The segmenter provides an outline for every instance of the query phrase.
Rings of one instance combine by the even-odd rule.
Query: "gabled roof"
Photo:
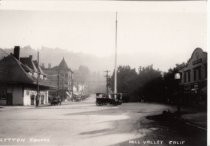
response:
[[[68,66],[64,58],[63,58],[58,67],[60,68],[58,69],[69,70]]]
[[[1,60],[0,61],[0,83],[17,84],[22,83],[20,84],[25,84],[36,85],[37,80],[38,79],[28,73],[26,72],[31,72],[32,69],[26,65],[25,65],[18,60],[12,55],[7,55],[9,56],[5,57]],[[53,87],[49,80],[41,80],[40,78],[39,83],[40,85],[44,87],[46,87],[53,88]]]
[[[186,69],[185,68],[187,67],[189,67],[187,66],[191,63],[189,62],[192,62],[192,60],[196,53],[198,52],[202,53],[202,55],[204,58],[205,60],[207,57],[207,52],[203,51],[202,49],[198,47],[198,48],[195,49],[191,55],[191,56],[185,65],[186,66],[184,66],[178,70]]]
[[[193,58],[193,57],[196,52],[200,52],[204,53],[204,51],[200,48],[196,48],[193,52],[189,60],[188,60],[186,65],[188,65]]]
[[[32,69],[35,73],[36,72],[38,71],[37,68],[32,60],[32,58],[30,57],[21,57],[20,60],[20,62]]]
[[[59,65],[52,68],[54,70],[58,70],[56,71],[62,70],[66,70],[72,72],[72,71],[68,66],[64,58],[63,58]]]
[[[0,67],[1,73],[0,78],[0,82],[11,83],[23,83],[32,84],[34,82],[33,78],[28,75],[22,66],[21,62],[14,57],[13,55],[10,55],[0,60]]]
[[[38,62],[36,60],[34,61],[33,62],[37,70],[40,74],[45,75],[45,74],[41,68],[38,64]]]

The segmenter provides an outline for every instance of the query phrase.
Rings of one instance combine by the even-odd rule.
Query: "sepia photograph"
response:
[[[113,1],[104,0],[90,1],[79,1],[67,0],[59,1],[53,0],[45,1],[0,1],[0,146],[139,146],[207,146],[207,89],[207,78],[208,74],[207,53],[207,1],[171,1],[161,0],[153,1],[149,0]]]

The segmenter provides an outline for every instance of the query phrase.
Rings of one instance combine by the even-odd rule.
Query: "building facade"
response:
[[[21,47],[17,46],[14,49],[14,53],[7,56],[0,60],[0,104],[3,105],[35,105],[35,101],[37,94],[38,91],[39,93],[39,104],[47,104],[48,102],[48,90],[52,88],[53,88],[46,76],[41,69],[37,62],[32,60],[32,56],[22,58],[21,59],[19,55],[20,53],[20,48]]]
[[[181,82],[180,84],[182,85],[185,96],[189,102],[192,98],[196,98],[196,100],[192,100],[196,102],[199,100],[207,101],[207,52],[205,52],[200,48],[196,48],[193,52],[185,67],[184,67],[178,71],[181,73]]]
[[[71,100],[73,92],[73,80],[72,78],[73,72],[68,66],[64,58],[63,58],[59,65],[54,67],[43,68],[44,73],[46,73],[49,79],[56,88],[55,90],[51,90],[49,93],[52,98],[55,96],[59,96],[63,99],[61,100]]]

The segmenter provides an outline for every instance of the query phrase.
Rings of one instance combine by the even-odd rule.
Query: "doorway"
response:
[[[12,105],[13,104],[12,101],[13,97],[12,99],[12,93],[7,93],[7,99],[6,97],[7,100],[6,101],[7,105]]]

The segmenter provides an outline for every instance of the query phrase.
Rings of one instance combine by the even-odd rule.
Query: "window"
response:
[[[191,71],[189,69],[187,72],[188,80],[189,83],[191,80]]]
[[[197,79],[197,72],[195,68],[194,70],[194,81],[198,80]]]
[[[2,100],[6,100],[6,91],[4,90],[2,91],[0,91],[0,99]]]
[[[198,67],[198,79],[201,80],[201,67]]]
[[[205,78],[207,78],[207,64],[204,64],[205,72]]]
[[[194,68],[194,81],[201,80],[201,66]]]
[[[187,76],[186,78],[187,75],[187,72],[185,70],[184,75],[184,83],[186,83]]]

